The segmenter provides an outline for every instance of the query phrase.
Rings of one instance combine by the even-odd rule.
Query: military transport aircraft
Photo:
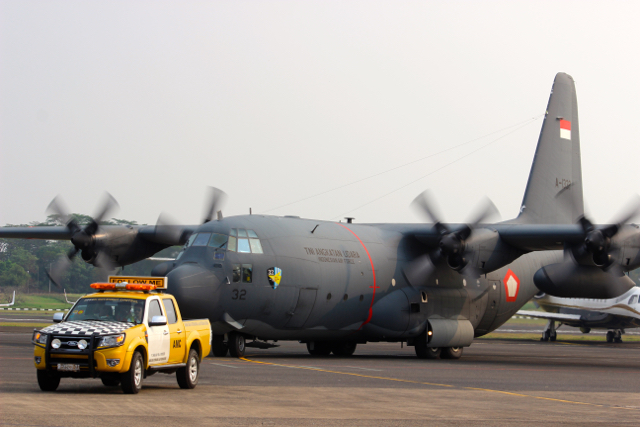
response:
[[[565,298],[548,295],[542,293],[534,297],[535,303],[545,311],[519,310],[516,314],[549,320],[542,334],[541,341],[555,341],[557,336],[556,331],[556,322],[560,322],[558,326],[566,325],[579,328],[584,333],[588,333],[593,329],[603,329],[607,330],[606,338],[607,342],[622,342],[622,336],[627,328],[640,328],[640,287],[636,286],[618,297],[606,299],[580,298]]]
[[[623,272],[640,267],[640,232],[637,226],[625,225],[631,214],[607,226],[595,226],[584,217],[577,102],[574,81],[569,75],[560,72],[555,78],[526,190],[518,218],[495,224],[483,224],[490,208],[468,224],[446,224],[436,216],[431,203],[421,195],[414,201],[433,222],[428,224],[359,224],[263,215],[243,215],[223,218],[217,209],[223,193],[215,189],[203,224],[190,226],[98,226],[114,202],[107,203],[91,224],[82,228],[72,220],[62,227],[0,228],[0,238],[69,239],[75,248],[59,264],[69,263],[79,251],[86,262],[99,266],[123,266],[149,257],[167,247],[181,243],[185,246],[176,260],[163,263],[152,269],[152,275],[168,277],[169,288],[186,316],[210,318],[215,336],[213,354],[243,356],[246,345],[269,347],[268,341],[295,340],[305,343],[311,355],[352,355],[358,344],[383,341],[408,343],[420,358],[459,358],[464,347],[503,324],[541,289],[557,296],[608,298],[628,291],[634,284]],[[66,216],[55,199],[50,208]],[[52,277],[63,267],[54,267]]]

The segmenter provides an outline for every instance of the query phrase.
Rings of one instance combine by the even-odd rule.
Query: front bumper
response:
[[[101,376],[101,373],[120,373],[125,371],[127,353],[125,345],[102,349],[96,349],[100,336],[60,336],[50,335],[46,345],[36,345],[34,351],[34,364],[37,369],[52,372],[56,372],[59,377],[94,378]],[[82,350],[64,345],[57,349],[51,347],[52,339],[61,339],[65,343],[72,340],[77,341],[83,339],[88,342],[87,348]],[[79,371],[58,371],[59,364],[71,364],[78,365]],[[119,363],[114,366],[109,366],[108,360],[118,359]]]

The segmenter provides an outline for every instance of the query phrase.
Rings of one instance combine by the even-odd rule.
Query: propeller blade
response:
[[[474,213],[470,216],[471,220],[468,222],[471,228],[475,228],[479,224],[491,219],[496,218],[500,219],[500,214],[497,208],[490,198],[486,197],[481,201],[479,206],[475,209]]]
[[[153,241],[160,243],[172,245],[176,245],[180,243],[182,235],[184,231],[184,227],[177,224],[177,221],[166,213],[161,213],[157,220],[155,228],[155,234]]]
[[[618,231],[620,227],[635,218],[640,214],[640,197],[636,194],[627,204],[617,215],[615,220],[612,221],[613,225],[607,227],[603,229],[603,233],[608,237],[613,237]]]
[[[208,194],[206,198],[207,202],[205,206],[203,223],[206,223],[212,220],[214,216],[226,199],[227,196],[225,192],[217,188],[213,187],[208,187]]]
[[[427,217],[430,222],[432,222],[440,234],[446,234],[450,232],[447,226],[440,221],[441,216],[437,210],[434,203],[432,193],[428,190],[426,190],[421,193],[411,202],[411,206]]]
[[[60,289],[62,288],[60,284],[62,278],[70,267],[74,257],[75,257],[78,251],[75,247],[69,251],[69,253],[58,258],[49,271],[45,271],[48,277],[54,284],[54,285]]]
[[[409,264],[403,271],[405,276],[411,285],[415,287],[419,287],[425,285],[427,280],[435,270],[435,267],[428,254],[422,254],[411,262]]]
[[[50,203],[46,208],[45,212],[57,215],[60,219],[63,224],[69,226],[72,221],[71,216],[68,209],[66,205],[62,199],[58,194]]]

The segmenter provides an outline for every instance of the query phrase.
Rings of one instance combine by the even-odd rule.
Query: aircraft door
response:
[[[158,298],[148,299],[147,315],[145,323],[148,330],[149,365],[157,365],[167,363],[170,353],[170,338],[168,325],[156,326],[149,326],[149,323],[154,316],[160,316],[164,315]]]
[[[300,289],[296,306],[290,319],[284,326],[288,328],[299,328],[303,326],[308,318],[314,305],[317,293],[317,289]]]

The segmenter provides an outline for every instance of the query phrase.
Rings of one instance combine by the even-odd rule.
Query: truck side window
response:
[[[161,316],[163,315],[160,307],[159,301],[154,299],[149,302],[149,309],[148,320],[150,321],[152,320],[154,316]]]
[[[241,274],[241,269],[240,264],[233,264],[232,279],[233,282],[240,282]]]
[[[242,264],[242,282],[245,283],[252,283],[252,264]]]
[[[167,314],[167,320],[169,324],[173,324],[177,322],[177,316],[174,305],[172,300],[168,298],[164,299],[163,300],[163,304],[165,308],[165,310]]]

